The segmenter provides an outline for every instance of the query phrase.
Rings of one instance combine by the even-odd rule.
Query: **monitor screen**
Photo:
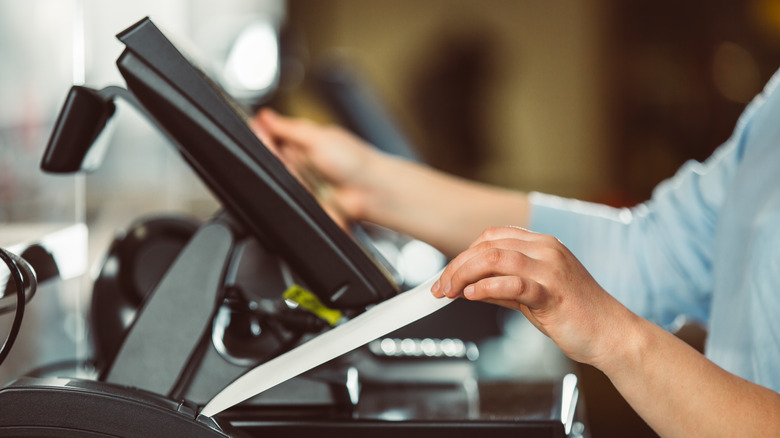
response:
[[[282,257],[305,282],[308,287],[326,303],[335,308],[360,308],[393,296],[398,292],[389,264],[366,242],[360,242],[346,233],[326,214],[312,194],[286,169],[284,165],[260,140],[247,125],[248,113],[213,80],[179,51],[147,17],[118,35],[127,48],[116,62],[130,90],[164,132],[175,141],[175,145],[182,156],[209,188],[229,214],[271,251]]]

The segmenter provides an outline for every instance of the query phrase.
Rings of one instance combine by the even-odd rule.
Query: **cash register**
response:
[[[286,436],[396,436],[400,433],[422,436],[468,437],[490,432],[491,436],[569,437],[577,403],[576,377],[570,375],[555,384],[477,381],[472,361],[473,346],[454,339],[384,338],[341,356],[213,416],[200,415],[204,404],[242,374],[404,292],[393,268],[358,227],[346,233],[322,209],[313,195],[247,127],[248,113],[186,55],[182,53],[148,17],[117,35],[126,48],[116,62],[127,88],[113,86],[98,90],[74,85],[67,97],[42,160],[44,172],[72,174],[96,164],[93,145],[113,113],[116,98],[131,104],[157,126],[219,202],[221,209],[203,223],[170,218],[137,222],[110,250],[94,288],[91,321],[96,344],[98,375],[94,380],[65,377],[21,378],[0,390],[0,436]],[[139,282],[152,284],[148,291],[134,286]]]

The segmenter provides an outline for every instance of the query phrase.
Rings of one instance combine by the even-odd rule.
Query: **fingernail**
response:
[[[437,280],[432,286],[431,291],[434,293],[438,292],[438,291],[440,287],[440,282]]]
[[[464,296],[468,298],[472,298],[473,297],[475,292],[475,287],[472,285],[468,285],[464,290]]]
[[[445,285],[444,290],[444,295],[448,295],[451,289],[451,282],[449,282]]]

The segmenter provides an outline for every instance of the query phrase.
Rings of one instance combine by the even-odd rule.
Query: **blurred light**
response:
[[[479,350],[476,344],[474,343],[469,343],[466,350],[466,356],[469,360],[474,361],[476,361],[479,357]]]
[[[417,355],[417,343],[412,339],[406,338],[401,341],[401,349],[404,354],[408,356]]]
[[[391,356],[396,354],[397,350],[395,341],[392,339],[386,338],[381,341],[381,349],[384,354],[388,356]]]
[[[277,81],[279,66],[279,51],[277,34],[271,22],[265,21],[258,21],[249,25],[240,33],[231,49],[226,62],[224,78],[227,86],[240,97],[248,92],[258,93],[270,89]]]
[[[83,85],[85,82],[85,30],[83,1],[77,1],[73,9],[72,48],[72,81],[74,85]]]
[[[445,256],[433,247],[421,241],[413,240],[404,245],[401,249],[398,269],[409,286],[417,286],[428,279],[442,269],[446,262]]]
[[[148,231],[146,227],[142,225],[137,227],[133,230],[133,234],[135,238],[136,239],[141,240],[145,239],[148,233]]]
[[[258,336],[262,333],[262,329],[261,326],[257,320],[252,320],[250,324],[250,328],[251,332],[254,336]]]
[[[770,41],[766,41],[780,46],[780,1],[776,0],[752,0],[749,5],[749,16],[752,20],[755,27]]]
[[[47,248],[68,248],[67,255],[63,254],[54,254],[55,259],[61,280],[65,280],[77,277],[88,271],[88,232],[86,224],[82,223],[78,223],[61,230],[51,233],[41,239],[41,245]]]
[[[421,348],[423,353],[427,356],[431,357],[437,355],[437,344],[434,340],[429,338],[426,338],[421,341]]]
[[[455,340],[447,338],[441,341],[441,349],[443,354],[448,357],[452,357],[456,356],[458,349]]]
[[[401,421],[408,420],[411,416],[408,409],[394,408],[396,409],[388,409],[380,413],[377,417],[378,420],[391,421]]]
[[[104,263],[102,270],[105,276],[110,277],[117,277],[119,270],[119,262],[116,256],[111,255],[107,258]]]
[[[124,327],[128,327],[132,324],[135,319],[136,315],[136,310],[124,306],[120,308],[120,319]]]
[[[716,49],[713,57],[712,72],[714,84],[719,93],[725,98],[734,102],[747,103],[761,90],[761,81],[759,68],[755,58],[748,50],[733,42],[723,42]]]
[[[359,401],[360,386],[359,379],[359,374],[357,368],[353,367],[349,367],[347,371],[346,387],[349,395],[350,401],[353,405],[357,405]]]

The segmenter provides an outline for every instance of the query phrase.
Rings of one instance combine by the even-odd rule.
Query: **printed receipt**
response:
[[[426,316],[442,308],[454,300],[449,298],[434,298],[430,291],[431,286],[441,273],[438,273],[422,284],[408,291],[402,293],[375,306],[349,321],[329,330],[292,350],[252,369],[231,383],[206,404],[200,414],[207,416],[213,416],[264,391],[313,368]]]

